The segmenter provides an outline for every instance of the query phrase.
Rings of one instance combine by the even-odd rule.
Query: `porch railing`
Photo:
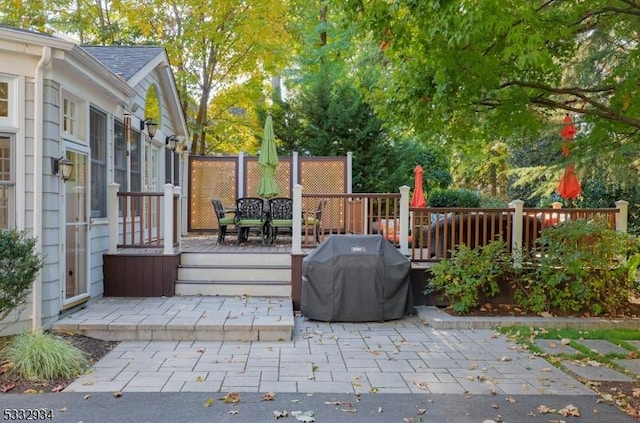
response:
[[[618,201],[615,208],[589,209],[524,208],[524,202],[516,199],[506,208],[409,208],[409,187],[402,186],[399,193],[357,193],[337,194],[303,193],[301,185],[296,185],[293,189],[294,218],[292,242],[292,253],[302,253],[304,248],[314,248],[328,236],[344,234],[380,234],[395,245],[405,255],[418,262],[436,262],[442,260],[458,245],[463,244],[471,248],[481,247],[498,238],[503,239],[515,259],[533,250],[543,228],[568,220],[601,218],[608,221],[613,229],[627,232],[628,201]]]
[[[119,185],[114,183],[108,186],[109,197],[107,217],[109,226],[109,254],[115,254],[119,248],[162,248],[165,254],[173,254],[180,241],[181,235],[180,230],[181,226],[180,187],[175,187],[170,184],[165,184],[163,192],[118,192]]]

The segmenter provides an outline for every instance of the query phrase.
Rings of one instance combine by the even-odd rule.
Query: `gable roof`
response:
[[[146,65],[160,54],[164,54],[165,50],[163,47],[153,46],[81,46],[84,50],[99,61],[117,75],[128,81],[141,70]]]

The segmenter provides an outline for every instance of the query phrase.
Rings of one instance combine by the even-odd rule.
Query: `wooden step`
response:
[[[291,296],[291,254],[278,253],[246,252],[207,253],[182,253],[175,288],[176,295],[181,295],[268,296]]]

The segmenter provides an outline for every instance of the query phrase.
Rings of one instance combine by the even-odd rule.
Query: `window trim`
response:
[[[0,137],[8,139],[9,145],[9,161],[10,167],[8,180],[0,180],[0,187],[6,187],[7,197],[7,225],[5,226],[0,225],[0,228],[16,228],[16,156],[15,149],[16,147],[14,134],[0,132]]]
[[[18,127],[18,108],[19,104],[18,97],[19,94],[18,87],[19,76],[4,74],[0,74],[0,82],[4,82],[8,84],[8,117],[0,116],[0,127],[14,128]]]
[[[73,140],[84,144],[88,144],[85,128],[87,127],[86,108],[84,100],[68,91],[63,91],[60,110],[61,128],[61,132],[66,139]],[[65,129],[65,121],[66,117],[64,108],[67,101],[73,103],[75,110],[74,127],[71,132]]]

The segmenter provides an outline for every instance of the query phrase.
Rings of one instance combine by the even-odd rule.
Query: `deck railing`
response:
[[[165,254],[173,254],[179,243],[181,235],[180,231],[181,225],[180,188],[166,183],[163,192],[118,192],[119,184],[109,184],[109,204],[107,216],[109,224],[109,254],[115,254],[118,248],[162,248]]]
[[[409,187],[402,187],[398,193],[303,193],[300,184],[293,187],[294,213],[294,222],[292,242],[292,251],[301,252],[303,248],[314,248],[327,237],[333,235],[356,234],[381,234],[396,245],[403,253],[408,254],[409,248],[408,240],[409,224],[408,204],[409,200]],[[296,229],[298,222],[300,226]]]
[[[543,228],[568,220],[585,219],[604,219],[609,222],[611,227],[626,232],[627,224],[628,202],[618,201],[615,208],[590,209],[524,208],[524,202],[516,199],[506,208],[409,208],[409,187],[401,187],[400,193],[355,193],[339,194],[303,193],[300,184],[293,188],[294,210],[294,222],[292,244],[292,253],[302,253],[303,249],[314,248],[328,236],[346,234],[380,234],[397,246],[400,251],[414,261],[423,262],[436,262],[446,258],[457,245],[463,244],[471,248],[481,247],[496,239],[504,240],[509,251],[518,258],[533,251]],[[320,217],[319,222],[309,216]]]

